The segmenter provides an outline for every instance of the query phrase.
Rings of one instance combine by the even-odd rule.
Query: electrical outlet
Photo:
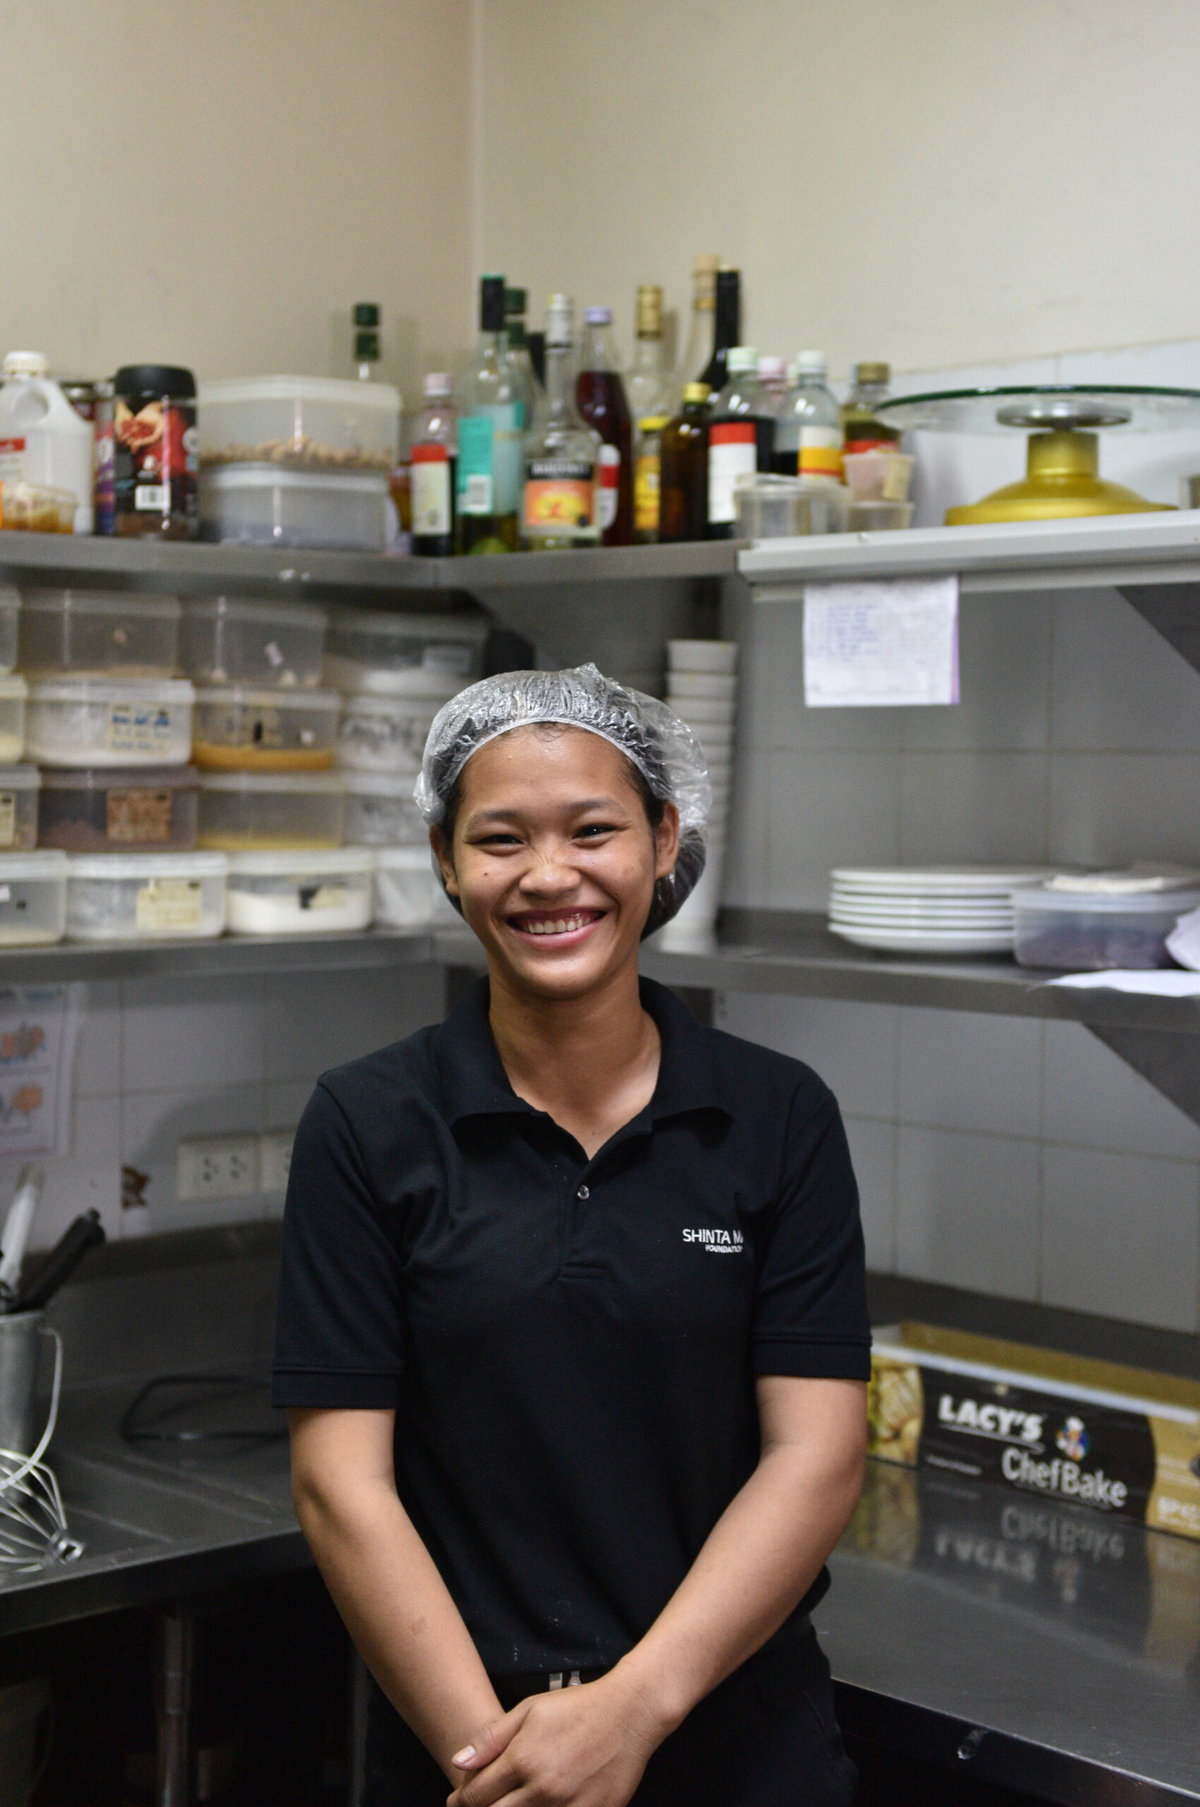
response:
[[[259,1139],[259,1161],[261,1186],[264,1193],[283,1193],[287,1187],[294,1134],[294,1130],[265,1132]]]
[[[183,1140],[177,1146],[176,1195],[180,1202],[216,1200],[252,1196],[260,1191],[260,1163],[259,1136],[250,1133]]]

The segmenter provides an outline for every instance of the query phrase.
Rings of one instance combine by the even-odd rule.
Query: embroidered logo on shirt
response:
[[[725,1254],[738,1254],[743,1251],[744,1241],[742,1233],[736,1230],[730,1231],[719,1229],[697,1228],[686,1228],[682,1230],[683,1242],[702,1246],[706,1252]]]

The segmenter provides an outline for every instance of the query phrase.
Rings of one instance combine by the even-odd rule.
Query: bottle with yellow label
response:
[[[840,482],[843,474],[842,459],[843,434],[838,404],[827,383],[827,363],[823,351],[801,351],[792,366],[793,381],[777,414],[772,468],[777,474],[822,477]]]
[[[639,421],[635,458],[634,487],[634,539],[636,543],[655,543],[659,539],[661,490],[661,435],[669,419],[665,414],[646,415]]]
[[[521,512],[521,544],[528,550],[562,550],[599,544],[598,495],[601,439],[580,417],[574,401],[573,339],[573,304],[567,296],[551,295],[547,309],[545,343],[545,388],[523,446],[523,482]]]

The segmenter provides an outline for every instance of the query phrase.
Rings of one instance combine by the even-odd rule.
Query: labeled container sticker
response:
[[[411,456],[411,492],[412,530],[415,535],[427,536],[448,534],[452,529],[452,509],[450,456],[448,446],[436,443],[426,443],[413,446]]]
[[[465,416],[459,423],[458,438],[459,451],[456,487],[456,496],[459,512],[468,515],[487,515],[494,512],[493,443],[494,434],[493,423],[488,413]]]
[[[566,458],[531,458],[528,463],[523,502],[523,524],[529,532],[546,534],[555,530],[570,531],[592,526],[595,501],[595,471],[590,461]]]
[[[16,794],[11,791],[1,791],[0,796],[0,847],[11,848],[16,838]]]
[[[24,477],[25,448],[26,442],[24,437],[0,437],[0,482],[20,482]]]
[[[198,445],[195,402],[162,398],[148,402],[135,412],[124,399],[117,398],[114,421],[114,497],[117,516],[153,513],[191,523],[197,518]]]
[[[300,909],[309,911],[338,910],[344,908],[350,901],[347,887],[336,885],[299,886],[298,894]]]
[[[619,448],[605,443],[601,448],[599,460],[599,481],[597,502],[599,525],[602,532],[608,530],[614,523],[618,509],[621,458]]]
[[[150,880],[138,888],[135,909],[136,928],[141,931],[157,931],[194,928],[200,925],[203,918],[202,882],[197,879],[163,878]]]
[[[172,792],[168,790],[133,789],[129,790],[109,790],[106,799],[106,834],[109,841],[120,844],[141,843],[163,843],[171,839],[172,821]]]
[[[837,428],[801,426],[798,459],[798,473],[803,476],[825,477],[841,481],[843,474],[841,433]]]
[[[116,702],[110,707],[106,738],[110,750],[167,755],[171,748],[173,724],[170,708],[166,705],[149,703],[140,704]]]
[[[711,523],[732,523],[736,517],[734,490],[737,479],[744,475],[754,475],[757,465],[756,429],[753,420],[716,422],[709,428],[709,497],[708,518]]]

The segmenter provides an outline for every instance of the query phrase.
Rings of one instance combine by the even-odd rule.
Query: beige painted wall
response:
[[[1200,175],[1200,6],[1193,0],[689,0],[476,0],[482,31],[482,205],[478,259],[528,283],[538,303],[552,286],[617,306],[627,349],[636,282],[662,281],[672,303],[686,302],[693,255],[711,249],[745,270],[745,336],[766,351],[825,345],[838,372],[857,356],[884,356],[907,369],[1196,336]]]
[[[405,381],[461,346],[469,327],[471,0],[99,0],[0,0],[0,61],[4,69],[4,221],[0,292],[0,349],[31,345],[48,352],[58,373],[105,374],[122,361],[159,359],[190,364],[202,378],[279,370],[335,374],[349,366],[349,306],[358,299],[377,299],[384,308],[385,374]]]

